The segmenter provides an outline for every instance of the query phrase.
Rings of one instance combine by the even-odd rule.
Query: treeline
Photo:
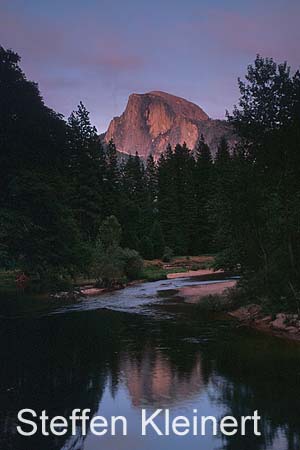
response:
[[[217,229],[224,242],[218,259],[221,267],[238,267],[243,275],[242,284],[247,298],[258,298],[276,309],[285,307],[300,311],[300,71],[293,74],[286,63],[277,65],[271,58],[262,58],[258,55],[254,64],[249,66],[245,81],[239,80],[240,97],[239,104],[228,117],[240,136],[241,140],[234,153],[231,164],[226,171],[228,180],[224,185],[219,200],[219,210],[217,216]]]
[[[27,80],[20,68],[18,55],[0,48],[0,168],[1,172],[0,227],[0,255],[2,267],[21,268],[26,271],[38,273],[40,277],[54,272],[61,276],[88,272],[96,260],[101,273],[111,259],[114,270],[121,265],[123,270],[131,265],[134,271],[138,265],[138,253],[148,259],[184,254],[218,253],[217,262],[219,267],[233,269],[242,273],[247,295],[262,296],[298,307],[300,284],[300,81],[299,71],[292,76],[286,64],[278,65],[271,59],[256,58],[254,65],[249,66],[245,82],[239,81],[241,96],[239,105],[228,118],[239,134],[239,143],[231,150],[223,139],[214,158],[202,137],[193,152],[184,145],[167,148],[156,163],[151,156],[144,162],[136,155],[121,160],[113,142],[105,145],[101,142],[95,128],[91,125],[88,112],[82,103],[67,121],[44,105],[36,84]]]
[[[157,163],[150,156],[146,162],[141,160],[138,154],[121,159],[113,142],[104,145],[100,140],[95,128],[91,125],[88,112],[82,102],[67,120],[44,105],[36,84],[27,80],[20,68],[18,55],[2,48],[0,53],[1,73],[1,122],[0,126],[1,146],[1,265],[5,267],[20,267],[27,271],[43,273],[51,270],[75,272],[89,268],[89,259],[99,240],[99,231],[106,220],[113,226],[113,215],[121,226],[122,232],[116,241],[119,246],[137,250],[145,259],[160,258],[164,253],[195,254],[209,251],[214,247],[207,207],[208,194],[211,189],[213,164],[209,148],[202,138],[194,155],[185,145],[167,149]],[[229,154],[225,141],[219,148]]]

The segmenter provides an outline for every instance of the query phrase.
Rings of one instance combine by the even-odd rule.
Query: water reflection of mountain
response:
[[[123,355],[121,366],[121,370],[126,384],[132,400],[132,404],[137,407],[145,407],[147,406],[165,408],[177,405],[199,395],[204,386],[204,382],[202,372],[200,353],[192,356],[193,360],[193,364],[191,368],[188,372],[181,373],[178,367],[172,363],[167,355],[158,350],[149,348],[144,351],[141,361],[135,359],[128,355]]]
[[[199,394],[209,392],[211,411],[226,410],[227,414],[235,416],[250,414],[257,408],[263,419],[262,426],[263,436],[257,439],[250,435],[244,439],[238,436],[224,440],[221,450],[300,450],[300,408],[299,371],[300,349],[275,340],[250,336],[215,320],[211,322],[194,311],[192,315],[172,321],[146,319],[137,315],[112,312],[102,310],[35,320],[21,320],[2,323],[0,329],[0,358],[7,363],[0,366],[0,448],[7,450],[84,450],[85,442],[79,435],[73,438],[69,436],[44,438],[24,439],[16,434],[17,412],[22,408],[27,407],[37,410],[47,409],[50,416],[59,415],[69,416],[73,408],[90,408],[93,412],[105,413],[103,395],[105,388],[112,406],[114,397],[118,401],[119,387],[125,384],[130,395],[130,401],[136,407],[176,407],[180,405],[196,407]]]
[[[151,330],[156,332],[151,336],[145,332],[146,326],[142,318],[104,311],[84,313],[35,320],[17,321],[3,323],[0,332],[0,350],[2,360],[7,362],[0,369],[0,447],[9,450],[72,450],[84,448],[84,440],[79,436],[73,437],[68,435],[57,438],[51,435],[47,438],[39,436],[24,439],[16,433],[17,412],[24,407],[34,409],[39,413],[46,408],[50,416],[58,415],[69,416],[73,408],[90,408],[93,414],[98,410],[105,387],[110,386],[112,398],[117,395],[120,380],[125,380],[134,405],[139,407],[143,404],[166,406],[176,404],[198,394],[204,386],[203,370],[199,352],[184,352],[188,345],[182,344],[179,355],[168,338],[168,330],[158,322],[151,324]],[[163,341],[166,345],[165,350],[157,350],[157,343]]]

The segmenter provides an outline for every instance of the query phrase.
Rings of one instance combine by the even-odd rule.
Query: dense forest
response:
[[[0,47],[0,266],[4,269],[15,269],[49,283],[54,280],[95,272],[102,279],[125,276],[134,278],[142,263],[141,258],[150,259],[179,255],[216,254],[216,267],[238,271],[242,276],[241,284],[247,296],[264,298],[284,308],[300,309],[300,73],[292,74],[287,64],[276,64],[272,59],[259,57],[248,68],[245,81],[239,80],[240,102],[228,116],[239,137],[239,143],[231,149],[223,138],[214,159],[203,137],[195,149],[189,149],[185,144],[167,148],[157,162],[151,156],[144,162],[137,154],[121,159],[113,141],[104,146],[90,121],[88,112],[82,102],[67,120],[46,106],[35,83],[27,80],[19,65],[20,59],[15,52]]]

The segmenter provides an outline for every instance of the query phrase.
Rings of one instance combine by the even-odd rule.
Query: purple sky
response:
[[[118,115],[123,111],[130,93],[163,90],[188,99],[198,104],[213,118],[223,118],[226,108],[230,110],[238,98],[237,77],[245,74],[247,65],[254,60],[256,53],[274,57],[279,63],[286,59],[293,69],[300,67],[300,0],[222,0],[29,0],[0,0],[0,45],[17,51],[22,58],[22,67],[29,78],[38,82],[46,103],[51,107],[68,116],[81,99],[90,111],[92,121],[100,131],[104,131],[112,117]]]

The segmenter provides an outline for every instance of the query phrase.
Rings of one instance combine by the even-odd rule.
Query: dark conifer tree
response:
[[[134,157],[130,155],[123,167],[122,174],[122,195],[121,220],[124,230],[124,245],[140,250],[141,241],[145,235],[149,235],[149,231],[147,229],[147,209],[148,205],[147,200],[147,186],[145,178],[145,172],[144,165],[137,153]]]
[[[152,240],[149,236],[145,235],[144,235],[141,240],[140,245],[140,249],[139,247],[140,253],[145,259],[152,260],[154,257],[153,244]]]
[[[32,271],[43,277],[48,271],[65,272],[73,272],[84,259],[85,254],[80,244],[78,232],[69,203],[69,189],[66,175],[70,163],[67,136],[67,127],[61,116],[45,106],[36,84],[27,80],[19,65],[20,59],[17,54],[0,47],[0,168],[1,172],[0,181],[1,192],[0,207],[0,222],[1,234],[0,253],[6,264],[13,264],[18,268]]]
[[[106,174],[105,204],[105,215],[107,216],[111,214],[119,218],[120,214],[120,188],[121,190],[120,181],[120,166],[117,153],[116,147],[113,141],[114,140],[110,140],[106,148],[106,157],[107,161]]]
[[[214,224],[215,233],[214,234],[214,242],[215,248],[219,253],[226,247],[232,231],[231,227],[232,223],[232,209],[231,211],[232,202],[231,198],[233,183],[231,157],[228,144],[225,138],[221,138],[214,161],[213,180],[212,178],[213,191],[210,200],[210,206],[209,204],[211,222]]]
[[[104,178],[104,159],[103,150],[95,128],[91,125],[88,112],[84,105],[80,102],[77,111],[74,111],[69,118],[68,123],[69,127],[68,132],[71,157],[71,163],[70,167],[72,183],[72,199],[71,203],[81,231],[83,236],[89,240],[94,240],[103,216],[103,194],[102,190]]]
[[[200,254],[206,253],[213,250],[213,240],[214,236],[213,225],[209,209],[210,209],[211,200],[213,195],[213,164],[212,157],[209,146],[205,142],[203,135],[202,134],[195,151],[196,161],[194,174],[195,192],[196,211],[195,215],[193,228],[194,238],[192,239],[194,243],[195,251]]]
[[[164,237],[160,223],[157,221],[155,221],[152,228],[151,233],[151,239],[153,251],[153,257],[156,258],[161,258],[163,254],[165,246],[165,242]]]
[[[192,225],[193,227],[195,212],[195,195],[193,178],[193,174],[195,161],[190,151],[185,144],[175,146],[174,152],[169,146],[164,155],[159,161],[158,170],[158,179],[159,193],[158,198],[159,216],[166,242],[169,247],[173,248],[177,254],[186,254],[194,251]]]
[[[145,175],[146,179],[147,190],[149,197],[149,198],[152,203],[154,208],[155,201],[157,200],[158,178],[157,167],[152,154],[150,154],[147,159]]]
[[[157,166],[152,155],[150,155],[147,160],[145,172],[145,183],[146,189],[145,204],[143,208],[144,228],[143,234],[147,237],[148,241],[154,222],[158,220],[158,207],[157,203],[158,197],[158,175]]]
[[[292,76],[286,63],[278,65],[271,59],[258,56],[253,65],[249,66],[245,81],[238,80],[241,94],[239,106],[235,108],[229,119],[241,136],[241,150],[238,161],[235,154],[233,162],[241,177],[234,177],[235,185],[243,186],[244,195],[237,199],[232,195],[232,210],[237,202],[234,216],[236,220],[231,220],[232,236],[226,246],[226,255],[238,264],[244,274],[253,295],[264,296],[280,303],[285,300],[281,307],[299,308],[300,275],[299,270],[299,231],[296,224],[300,215],[299,201],[298,201],[300,189],[299,154],[300,143],[299,138],[299,107],[300,103],[299,72]],[[236,245],[236,236],[240,236]]]
[[[173,156],[173,152],[171,146],[168,146],[165,152],[160,157],[158,163],[158,203],[157,201],[159,216],[159,221],[162,227],[164,236],[167,244],[171,247],[174,246],[176,235],[176,220],[177,216],[176,195],[174,188],[174,177]]]

